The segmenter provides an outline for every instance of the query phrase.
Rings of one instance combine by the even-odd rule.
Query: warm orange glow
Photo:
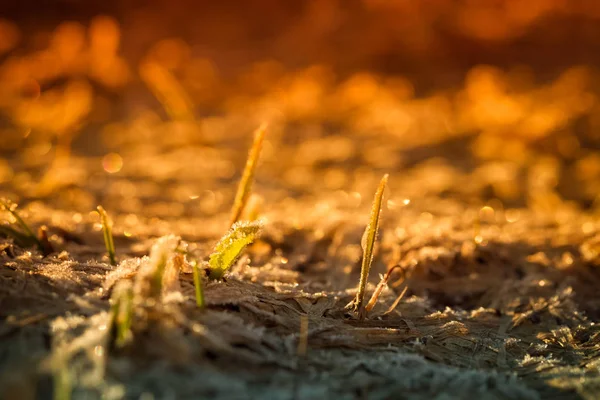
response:
[[[118,172],[122,169],[123,165],[123,159],[119,154],[115,153],[110,153],[103,157],[102,164],[105,171],[112,174]]]

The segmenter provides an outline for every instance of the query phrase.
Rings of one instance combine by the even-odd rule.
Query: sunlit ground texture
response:
[[[0,16],[0,196],[18,204],[18,214],[34,233],[30,238],[8,210],[0,212],[0,388],[1,399],[197,399],[396,399],[600,399],[600,200],[600,6],[593,0],[469,1],[333,0],[278,2],[272,0],[241,2],[237,6],[200,1],[55,1],[11,3]],[[393,268],[375,306],[363,318],[345,307],[357,293],[371,203],[381,177],[389,173],[365,300],[366,304],[385,272]],[[243,236],[233,231],[215,248],[244,251],[221,281],[203,277],[230,255],[209,257],[220,239],[237,219],[252,220]],[[255,172],[244,175],[246,161],[256,128],[265,128]],[[111,225],[117,257],[113,266],[104,242],[107,224]],[[242,175],[250,177],[243,210],[235,200]],[[96,210],[99,204],[108,212],[104,223]],[[203,306],[194,284],[202,281]]]

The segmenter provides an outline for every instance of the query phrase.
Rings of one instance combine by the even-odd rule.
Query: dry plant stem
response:
[[[308,338],[308,315],[301,315],[300,320],[300,328],[299,339],[297,349],[297,355],[300,357],[305,357],[307,352]]]
[[[393,271],[402,267],[399,265],[395,265],[386,272],[377,286],[368,303],[365,308],[365,312],[370,312],[376,304],[380,295],[387,283]]]
[[[42,245],[43,249],[42,252],[44,256],[47,256],[54,252],[54,249],[48,238],[48,230],[46,226],[41,226],[38,230],[38,234],[39,240]]]
[[[266,124],[263,124],[256,130],[252,147],[250,150],[243,174],[239,184],[232,209],[232,213],[230,223],[232,225],[237,222],[240,218],[250,195],[256,169],[266,131]]]
[[[366,228],[362,238],[361,244],[363,249],[363,254],[360,278],[358,290],[355,299],[347,307],[358,313],[359,319],[364,319],[366,312],[364,305],[364,299],[366,286],[373,258],[374,245],[377,235],[379,223],[379,219],[384,190],[386,186],[389,174],[385,174],[381,180],[375,195],[370,216],[370,221]]]
[[[204,308],[205,304],[203,287],[202,286],[202,281],[200,275],[199,267],[197,261],[194,261],[192,264],[193,277],[195,289],[195,293],[196,301],[198,308]]]
[[[115,266],[117,265],[116,258],[116,254],[113,236],[112,233],[112,223],[109,218],[106,212],[102,206],[98,206],[97,209],[101,219],[104,241],[111,265]]]
[[[308,345],[308,325],[309,323],[308,316],[305,314],[300,316],[300,329],[298,342],[297,349],[297,355],[299,358],[298,362],[297,367],[304,367],[306,363],[306,357]],[[293,398],[294,400],[299,398],[300,381],[299,376],[294,379],[293,394]]]
[[[394,302],[383,315],[387,315],[391,313],[397,307],[399,303],[402,299],[407,291],[408,287],[406,285],[400,294],[395,300]]]

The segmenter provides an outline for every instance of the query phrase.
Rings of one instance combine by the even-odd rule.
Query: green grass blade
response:
[[[160,255],[155,266],[154,273],[151,280],[151,288],[150,292],[152,297],[160,298],[162,294],[162,286],[163,281],[164,273],[166,269],[168,260],[170,256],[167,252],[165,252],[160,254]]]
[[[163,285],[165,277],[165,272],[168,266],[169,262],[174,263],[174,258],[181,241],[179,237],[172,235],[168,235],[157,239],[151,249],[149,259],[144,262],[140,268],[136,277],[134,291],[139,300],[148,299],[161,300],[163,293]]]
[[[116,347],[123,347],[129,340],[131,336],[131,326],[133,318],[133,308],[134,294],[131,282],[127,281],[121,281],[114,289],[111,298],[111,330],[114,337]]]
[[[250,195],[253,181],[266,131],[266,125],[262,125],[256,130],[252,147],[249,152],[248,158],[246,164],[242,177],[239,184],[232,209],[232,213],[230,223],[232,225],[237,222],[240,218]]]
[[[0,198],[0,209],[3,209],[11,214],[15,220],[18,226],[20,226],[24,233],[28,238],[28,242],[35,244],[42,253],[46,252],[44,246],[41,242],[33,232],[31,228],[25,223],[16,210],[18,205],[5,198]]]
[[[70,371],[69,371],[67,362],[64,362],[61,366],[54,371],[54,379],[53,400],[70,400],[72,395],[72,377]]]
[[[355,300],[348,305],[356,312],[358,312],[360,318],[364,318],[366,312],[364,306],[365,291],[372,262],[373,258],[373,253],[375,242],[377,236],[383,195],[388,179],[388,174],[385,174],[381,180],[375,195],[371,211],[369,223],[366,228],[362,238],[361,245],[363,249],[363,253],[360,278],[358,290]]]
[[[112,222],[109,218],[106,212],[102,206],[98,206],[97,210],[100,216],[101,220],[102,227],[105,245],[109,257],[110,265],[117,266],[116,258],[116,254],[113,235],[112,234]]]
[[[5,237],[13,239],[14,243],[21,247],[29,247],[37,244],[30,236],[29,236],[14,229],[7,225],[0,225],[0,237]]]
[[[227,234],[216,245],[213,252],[210,256],[208,270],[210,279],[221,279],[226,271],[231,267],[241,254],[246,247],[251,243],[260,235],[262,228],[262,222],[258,221],[248,222],[241,221],[234,224]]]
[[[204,308],[205,305],[204,294],[198,263],[195,260],[192,264],[193,276],[195,291],[196,301],[198,308]]]

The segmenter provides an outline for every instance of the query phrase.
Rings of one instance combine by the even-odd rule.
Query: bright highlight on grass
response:
[[[246,247],[259,237],[263,225],[261,221],[257,221],[249,222],[241,221],[234,224],[227,234],[221,238],[215,247],[213,252],[210,256],[207,269],[209,278],[214,279],[221,279],[227,270],[234,264]]]
[[[238,222],[243,212],[251,192],[253,181],[266,131],[267,125],[263,124],[256,130],[252,147],[251,147],[243,174],[239,184],[232,209],[232,213],[230,223],[232,225]]]
[[[100,216],[101,220],[102,227],[105,245],[109,257],[110,265],[117,266],[116,255],[114,241],[112,233],[112,222],[105,211],[102,206],[98,206],[97,210]]]
[[[366,228],[361,241],[361,245],[363,249],[363,254],[358,291],[355,298],[347,307],[358,313],[359,318],[362,319],[366,316],[366,310],[364,304],[365,291],[372,262],[374,246],[377,235],[379,224],[379,219],[384,191],[388,180],[388,174],[385,174],[381,180],[375,195],[370,216],[370,221]]]

